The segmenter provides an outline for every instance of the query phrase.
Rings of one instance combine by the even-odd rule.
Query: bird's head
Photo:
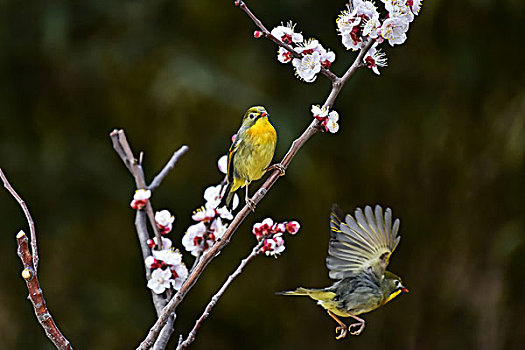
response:
[[[382,282],[382,286],[386,299],[385,303],[391,300],[397,296],[402,292],[407,293],[410,291],[404,286],[400,277],[390,272],[386,271]]]
[[[268,118],[268,113],[264,107],[260,106],[256,106],[249,108],[246,112],[243,119],[242,126],[247,128],[253,125],[261,118]]]

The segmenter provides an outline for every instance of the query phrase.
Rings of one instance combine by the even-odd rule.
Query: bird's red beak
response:
[[[402,290],[400,291],[407,293],[410,291],[406,288],[404,287],[400,289]]]
[[[260,115],[260,117],[264,117],[268,115],[268,113],[266,112],[262,112]]]

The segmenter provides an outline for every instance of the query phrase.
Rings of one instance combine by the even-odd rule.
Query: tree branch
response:
[[[15,199],[24,211],[31,233],[31,244],[32,252],[30,252],[28,239],[23,229],[16,235],[17,245],[17,253],[22,262],[24,268],[22,274],[29,292],[28,298],[31,302],[38,321],[44,330],[47,337],[52,341],[56,348],[63,350],[71,350],[72,347],[68,340],[64,337],[54,322],[52,316],[47,307],[37,276],[38,253],[35,226],[27,206],[25,202],[10,184],[2,169],[0,169],[0,176],[4,186]]]
[[[251,211],[246,204],[237,214],[220,241],[217,241],[199,261],[179,290],[166,306],[146,337],[137,348],[137,350],[146,350],[150,348],[159,334],[163,326],[167,321],[170,314],[175,311],[177,307],[196,282],[206,267],[213,259],[229,242],[231,238],[240,225]],[[337,78],[332,81],[332,88],[329,95],[324,104],[326,106],[332,107],[342,88],[347,82],[363,64],[361,63],[362,59],[373,43],[369,41],[360,51],[353,63],[344,74],[343,78]],[[280,163],[286,169],[294,157],[304,144],[314,135],[321,130],[319,121],[314,118],[302,135],[293,142],[289,150]],[[251,199],[256,204],[258,204],[278,179],[281,174],[280,170],[275,169]],[[259,28],[265,29],[264,25],[251,13],[244,2],[240,1],[236,1],[236,5],[242,8],[258,26],[260,22]]]
[[[193,328],[186,339],[177,346],[177,350],[182,349],[189,347],[194,340],[199,329],[202,325],[204,321],[208,318],[212,310],[215,306],[226,290],[236,277],[238,277],[242,272],[245,266],[259,254],[261,248],[264,244],[264,239],[261,239],[246,258],[242,260],[234,272],[230,275],[216,294],[215,294],[207,305],[203,313],[200,317],[196,322]]]
[[[22,276],[26,282],[29,293],[28,297],[31,302],[38,321],[44,330],[46,335],[53,343],[57,349],[64,350],[72,350],[72,347],[68,340],[64,337],[56,325],[46,305],[42,289],[40,288],[36,272],[34,268],[32,257],[28,245],[28,239],[26,235],[22,230],[16,236],[18,248],[17,252],[22,262],[24,269],[22,272]]]
[[[15,199],[18,203],[22,209],[25,215],[30,229],[31,241],[32,259],[35,272],[36,273],[38,269],[39,260],[39,256],[38,252],[36,232],[35,225],[28,208],[25,202],[18,194],[10,184],[1,168],[0,171],[0,177],[2,180],[4,186],[8,191]]]
[[[159,187],[161,183],[168,174],[175,166],[179,159],[189,150],[188,146],[184,145],[172,155],[168,162],[154,179],[147,187],[143,169],[141,164],[142,152],[139,160],[136,159],[130,146],[123,130],[114,130],[109,134],[112,141],[113,147],[124,163],[134,178],[137,189],[148,189],[153,191]],[[153,208],[150,201],[148,201],[144,210],[137,210],[135,218],[135,226],[142,254],[143,261],[151,254],[151,250],[147,244],[149,237],[146,221],[148,219],[151,226],[155,233],[158,249],[162,249],[162,239],[155,221]],[[170,314],[166,323],[162,328],[161,334],[153,346],[153,350],[164,350],[174,330],[173,325],[176,317],[173,313]],[[159,315],[167,303],[169,296],[163,296],[158,294],[151,292],[153,302],[157,315]],[[146,279],[149,280],[151,276],[151,269],[145,265]]]

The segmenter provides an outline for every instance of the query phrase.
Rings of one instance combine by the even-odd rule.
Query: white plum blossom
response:
[[[158,260],[164,261],[167,265],[176,265],[181,263],[182,261],[182,254],[178,250],[171,248],[169,249],[157,250],[153,250],[152,253],[153,257]]]
[[[284,48],[283,47],[279,47],[277,57],[278,61],[285,64],[285,63],[289,63],[292,59],[292,53]]]
[[[271,34],[278,39],[287,44],[302,42],[303,38],[302,34],[294,32],[295,25],[290,20],[285,27],[283,24],[272,29]]]
[[[175,220],[175,217],[167,210],[164,210],[156,212],[155,216],[155,220],[158,225],[165,226],[171,225]]]
[[[151,196],[151,191],[147,189],[137,189],[134,194],[133,199],[130,204],[130,205],[133,209],[140,210],[144,208],[149,200]]]
[[[195,256],[199,256],[203,249],[203,245],[204,236],[207,232],[207,228],[204,222],[201,221],[197,224],[191,225],[187,230],[186,234],[183,236],[182,243],[186,250]]]
[[[339,116],[337,112],[335,111],[331,111],[328,116],[326,122],[325,127],[328,131],[332,133],[336,133],[339,129],[339,124],[337,123],[339,119]]]
[[[414,15],[418,15],[421,9],[422,3],[423,0],[407,0],[407,4],[410,8],[412,12]]]
[[[386,56],[380,49],[376,49],[377,45],[378,44],[374,44],[363,58],[363,62],[365,63],[368,68],[372,69],[372,70],[375,74],[380,75],[380,73],[378,67],[386,67],[387,65],[387,61]]]
[[[179,290],[186,279],[188,275],[188,270],[185,264],[181,263],[182,264],[178,264],[171,267],[171,271],[173,279],[171,281],[172,285],[175,290]]]
[[[285,250],[284,241],[284,239],[282,238],[280,233],[277,234],[271,238],[265,239],[264,243],[261,249],[261,252],[263,252],[268,256],[273,256],[277,255],[281,253]]]
[[[133,197],[134,200],[146,200],[150,198],[151,196],[151,191],[147,189],[139,189],[135,191],[135,193]]]
[[[387,40],[391,46],[403,44],[407,38],[406,33],[409,26],[407,22],[400,18],[396,17],[392,17],[386,19],[383,23],[381,30],[381,34],[383,38]]]
[[[361,16],[363,15],[368,17],[369,18],[373,17],[377,12],[377,8],[376,7],[372,1],[354,0],[352,2],[352,7],[353,11],[357,16]]]
[[[366,22],[363,28],[363,35],[374,39],[378,37],[380,33],[381,22],[380,22],[378,13],[375,13],[373,17],[372,17],[367,21]]]
[[[291,61],[294,67],[297,75],[306,82],[313,82],[316,78],[321,69],[320,54],[316,51],[312,52],[314,53],[303,55],[302,59],[296,58]]]
[[[221,196],[221,188],[222,186],[220,184],[216,186],[211,186],[207,188],[204,192],[204,198],[206,201],[206,208],[213,209],[215,209],[220,203],[222,197]]]
[[[226,187],[220,184],[215,186],[211,186],[206,189],[204,193],[204,198],[206,202],[205,206],[206,210],[215,210],[220,203],[222,198],[221,191],[222,189],[223,193],[226,189]],[[235,193],[232,203],[232,209],[234,209],[238,206],[239,202],[239,197]]]
[[[171,240],[167,238],[161,237],[162,247],[162,249],[168,249],[172,247],[172,242]],[[151,248],[155,248],[158,244],[157,236],[152,239],[149,239],[147,242],[150,247]]]
[[[207,209],[203,207],[199,208],[193,213],[192,218],[195,221],[211,221],[216,215],[216,211],[213,209]]]
[[[314,117],[315,118],[320,121],[322,126],[324,126],[325,130],[335,134],[339,129],[339,123],[338,125],[339,115],[335,110],[330,112],[328,106],[319,107],[319,105],[312,105],[311,111]]]
[[[224,206],[215,210],[216,214],[221,218],[227,220],[233,220],[233,216],[226,206]],[[238,203],[238,197],[234,197],[234,201],[233,203],[234,207],[236,207]],[[237,198],[237,203],[235,203],[235,198]]]
[[[385,8],[388,12],[390,18],[396,17],[401,19],[408,23],[412,22],[414,18],[414,15],[411,9],[406,0],[384,0]]]
[[[154,262],[156,262],[154,257],[152,256],[148,256],[145,260],[145,265],[150,268],[156,263]]]
[[[349,7],[350,11],[342,11],[336,21],[339,33],[342,37],[342,43],[346,48],[354,51],[362,48],[366,42],[364,38],[371,34],[378,36],[370,30],[374,26],[378,24],[372,19],[379,18],[379,14],[372,1],[354,0]],[[367,33],[364,32],[364,27],[371,19],[372,21],[369,26]]]
[[[222,222],[221,218],[217,217],[212,223],[210,226],[210,231],[211,231],[210,235],[213,234],[214,241],[215,240],[221,238],[222,238],[228,227],[228,224]]]
[[[146,286],[151,289],[154,293],[159,294],[163,293],[165,290],[170,288],[170,285],[173,280],[171,279],[172,275],[170,269],[162,270],[164,269],[157,268],[152,272],[151,277]]]
[[[335,52],[324,49],[324,47],[319,43],[318,47],[316,49],[320,54],[320,58],[321,66],[324,68],[329,68],[334,61],[336,56],[335,57]]]
[[[218,168],[222,173],[226,174],[227,172],[228,160],[228,156],[226,155],[222,155],[224,156],[220,157],[217,164],[218,164]]]

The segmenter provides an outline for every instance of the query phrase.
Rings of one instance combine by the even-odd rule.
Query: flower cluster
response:
[[[178,291],[189,274],[186,266],[182,261],[182,256],[178,249],[173,248],[171,240],[166,238],[162,238],[163,249],[159,250],[152,250],[152,255],[147,257],[145,261],[146,266],[153,270],[147,285],[151,290],[157,294],[161,294],[167,289],[172,288]],[[152,240],[148,240],[148,245],[153,248],[158,243],[156,237]]]
[[[276,223],[275,224],[271,218],[266,218],[260,223],[254,224],[252,231],[258,241],[264,241],[260,251],[263,252],[268,256],[275,256],[281,253],[285,250],[284,241],[282,234],[286,232],[294,235],[300,230],[300,224],[296,221]]]
[[[292,53],[283,47],[279,47],[277,55],[278,62],[287,63],[292,62],[297,76],[306,82],[313,82],[322,68],[329,68],[335,59],[335,53],[326,49],[320,44],[318,40],[314,39],[303,40],[303,36],[299,33],[294,32],[295,25],[290,22],[285,26],[281,25],[272,29],[271,34],[278,39],[292,47],[301,57],[294,57]]]
[[[368,51],[363,60],[367,67],[372,69],[374,73],[379,74],[378,67],[382,67],[386,66],[386,59],[384,55],[376,46],[387,40],[391,46],[403,44],[406,41],[409,25],[419,13],[422,4],[422,0],[381,0],[384,4],[385,8],[388,13],[385,19],[380,19],[380,15],[373,1],[357,0],[351,0],[348,6],[348,10],[342,11],[336,21],[338,30],[342,38],[342,42],[345,47],[350,50],[357,50],[361,49],[371,40],[376,41],[373,47]]]
[[[136,190],[132,200],[130,204],[131,208],[135,209],[136,210],[140,210],[144,208],[149,200],[151,196],[151,191],[146,189],[139,189],[137,190]]]
[[[187,231],[182,240],[183,247],[193,255],[197,257],[204,253],[219,239],[223,236],[227,229],[228,225],[224,220],[233,220],[233,215],[225,206],[219,207],[225,187],[221,184],[218,185],[208,187],[204,192],[205,205],[194,212],[192,218],[196,223],[188,227]],[[226,173],[227,161],[227,156],[222,156],[218,162],[218,167],[221,172]],[[239,203],[238,195],[234,195],[233,202],[233,210],[237,207]]]
[[[335,134],[339,129],[339,123],[338,125],[339,115],[335,110],[330,112],[328,106],[319,107],[319,105],[312,105],[311,111],[314,117],[315,118],[320,121],[322,126],[324,126],[325,130]]]

